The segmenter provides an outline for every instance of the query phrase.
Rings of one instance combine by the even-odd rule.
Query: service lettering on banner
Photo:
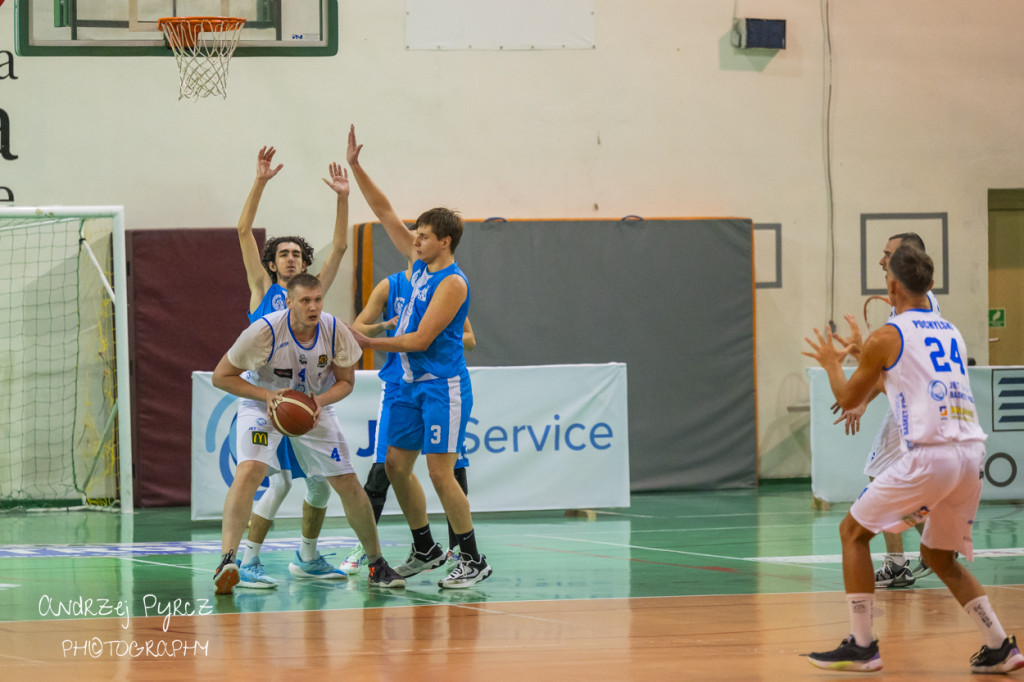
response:
[[[470,497],[476,511],[506,511],[567,508],[620,507],[629,506],[629,454],[625,364],[611,363],[604,365],[566,365],[470,368],[474,402],[463,448],[469,460]],[[193,381],[192,518],[197,519],[219,518],[237,460],[236,398],[212,387],[208,372],[194,372]],[[349,446],[353,467],[361,480],[375,459],[380,382],[375,372],[359,370],[353,392],[338,405],[336,414]],[[305,486],[296,485],[277,515],[282,518],[299,517]],[[427,488],[428,512],[442,512],[439,499]],[[390,498],[383,513],[398,513],[397,503]],[[417,463],[420,477],[428,477],[424,456]],[[265,486],[255,493],[261,498]]]

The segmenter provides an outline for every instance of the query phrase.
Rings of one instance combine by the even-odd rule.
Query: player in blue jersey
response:
[[[262,544],[281,504],[291,488],[293,476],[306,478],[307,492],[304,500],[300,547],[289,567],[290,574],[300,578],[341,579],[346,575],[329,563],[317,550],[317,541],[323,524],[331,489],[322,477],[306,476],[297,462],[290,440],[282,437],[277,453],[279,467],[268,476],[269,486],[253,509],[241,564],[241,587],[262,588],[276,587],[278,581],[266,574],[259,556]],[[261,197],[267,183],[283,168],[283,164],[272,165],[276,149],[264,146],[259,152],[256,177],[238,222],[238,234],[250,292],[248,316],[250,323],[267,314],[285,309],[287,285],[293,277],[306,271],[313,261],[313,250],[302,237],[286,236],[268,240],[261,255],[253,233],[253,225]],[[348,243],[348,199],[350,190],[347,171],[335,162],[329,165],[330,178],[323,181],[337,194],[336,215],[332,245],[318,276],[324,294],[328,291],[336,276]]]
[[[371,466],[364,487],[373,507],[375,518],[379,522],[390,486],[385,467],[388,442],[387,436],[391,407],[399,393],[402,372],[397,354],[389,353],[378,375],[383,383],[376,425],[375,448],[375,461]],[[408,262],[407,270],[393,274],[382,280],[375,286],[366,303],[350,327],[372,338],[383,334],[393,336],[401,313],[412,292],[411,276],[412,262]],[[368,560],[362,545],[357,545],[341,565],[341,569],[350,575],[358,571],[360,566]],[[454,475],[461,488],[468,494],[468,485],[466,469],[469,463],[464,453],[456,460]],[[463,346],[465,351],[472,351],[476,344],[475,336],[467,316],[463,331]],[[458,561],[457,538],[449,522],[447,561]]]
[[[472,408],[473,397],[461,339],[470,304],[469,282],[453,257],[463,232],[462,218],[447,208],[430,209],[418,217],[414,235],[397,215],[387,198],[362,169],[353,125],[349,134],[347,159],[355,179],[368,204],[402,255],[413,261],[410,299],[402,310],[394,335],[372,338],[357,333],[357,339],[362,347],[396,354],[402,373],[400,391],[390,411],[386,471],[413,535],[413,548],[405,563],[394,568],[399,575],[407,578],[442,565],[447,555],[431,535],[423,490],[412,468],[420,451],[426,454],[431,480],[457,538],[461,557],[449,575],[438,582],[443,589],[467,588],[487,578],[493,571],[477,548],[468,498],[454,477],[454,464],[463,448],[466,428]]]
[[[891,254],[886,275],[887,292],[898,314],[866,339],[859,354],[857,367],[848,380],[841,363],[852,347],[836,348],[831,330],[806,340],[813,350],[804,354],[817,360],[827,373],[833,394],[844,410],[860,405],[882,378],[899,430],[902,457],[877,476],[854,503],[839,527],[843,552],[843,572],[850,622],[850,635],[834,650],[809,654],[811,664],[825,669],[867,672],[882,669],[878,643],[873,634],[874,575],[869,542],[880,531],[898,532],[927,520],[922,536],[921,556],[952,593],[983,636],[984,644],[969,662],[973,673],[1004,673],[1024,667],[1024,660],[1013,637],[1007,635],[978,580],[956,558],[956,553],[973,560],[972,530],[981,497],[986,435],[980,426],[967,372],[967,349],[959,330],[932,311],[927,294],[933,283],[933,264],[927,253],[905,244]]]
[[[913,586],[917,580],[932,573],[922,558],[912,570],[904,552],[902,534],[883,532],[886,553],[882,566],[875,573],[876,587],[896,588]],[[887,409],[874,440],[864,471],[871,481],[902,456],[898,431],[892,411]],[[885,274],[892,253],[904,243],[926,251],[923,239],[916,232],[894,234],[887,240],[879,264]],[[882,386],[878,386],[861,405],[849,411],[844,411],[836,422],[845,421],[847,433],[856,433],[859,429],[859,421],[870,401],[884,392]],[[856,318],[846,314],[846,320],[850,324],[851,334],[848,338],[836,337],[843,344],[855,348],[850,354],[856,357],[862,341]],[[939,304],[930,290],[927,295],[931,311],[939,314]],[[923,529],[923,524],[915,526],[919,534]],[[838,410],[838,404],[833,404],[833,411]],[[894,307],[890,317],[897,314]]]

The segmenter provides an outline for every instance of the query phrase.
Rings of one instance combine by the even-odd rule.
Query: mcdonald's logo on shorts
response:
[[[252,440],[253,444],[257,445],[268,446],[268,436],[267,432],[257,431],[252,431]]]

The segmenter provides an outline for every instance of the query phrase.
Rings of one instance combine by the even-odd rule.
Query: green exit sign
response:
[[[997,308],[995,309],[989,309],[988,313],[989,325],[990,328],[1005,328],[1005,308]]]

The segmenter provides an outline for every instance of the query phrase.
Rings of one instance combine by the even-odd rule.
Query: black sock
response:
[[[478,561],[480,557],[477,547],[474,530],[470,530],[468,533],[460,534],[456,534],[456,538],[459,548],[460,556],[467,555],[474,561]]]
[[[447,525],[448,531],[448,547],[452,549],[456,548],[458,545],[458,538],[451,525],[449,521]]]
[[[419,529],[412,529],[414,547],[417,552],[424,554],[428,554],[436,543],[433,540],[429,524]]]

